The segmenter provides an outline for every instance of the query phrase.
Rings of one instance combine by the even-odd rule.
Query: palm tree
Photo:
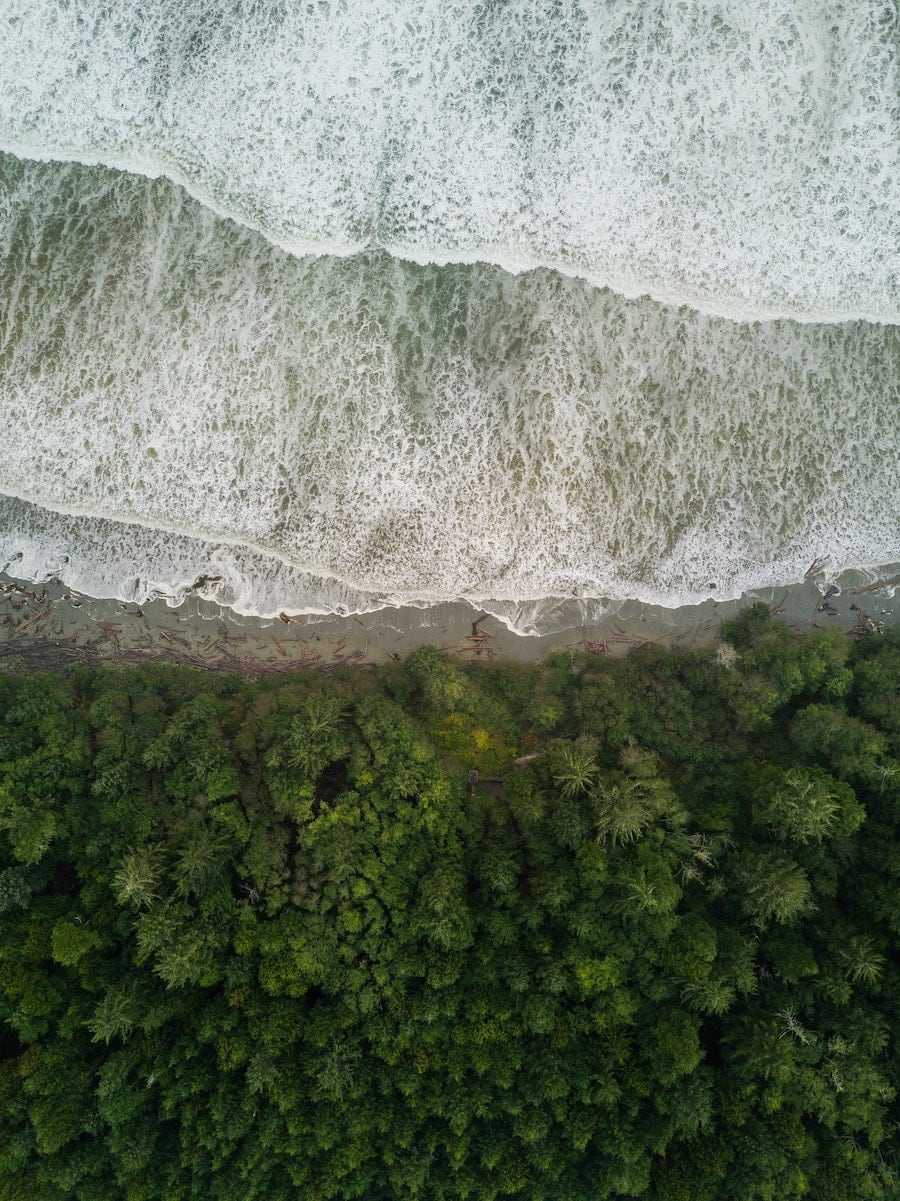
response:
[[[780,784],[772,794],[762,799],[755,807],[757,818],[784,837],[801,844],[824,841],[832,831],[842,808],[836,784],[822,773],[799,769],[791,769],[784,774]]]
[[[617,783],[598,783],[593,792],[596,805],[600,839],[604,841],[608,840],[614,845],[626,845],[636,841],[651,822],[654,811],[651,802],[651,795],[644,781],[636,778]]]
[[[136,908],[148,908],[158,897],[155,890],[162,873],[163,863],[163,853],[160,847],[151,845],[130,850],[113,876],[113,888],[120,903],[130,905]]]
[[[571,744],[564,747],[559,753],[553,776],[554,781],[559,787],[564,797],[571,798],[586,793],[590,787],[597,770],[596,760],[591,750]]]
[[[852,982],[870,985],[876,983],[882,975],[886,957],[875,949],[873,939],[867,935],[857,935],[850,938],[846,946],[840,949],[838,953],[845,966],[845,974]]]

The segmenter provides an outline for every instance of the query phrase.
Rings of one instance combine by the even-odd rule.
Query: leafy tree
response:
[[[814,762],[824,762],[842,778],[872,781],[877,778],[879,763],[886,749],[886,740],[881,732],[867,723],[834,707],[817,704],[807,706],[798,712],[790,727],[790,738],[801,753]]]
[[[820,843],[830,837],[851,835],[859,826],[865,815],[851,788],[817,769],[790,768],[771,776],[759,791],[754,806],[754,820],[770,830],[775,837],[801,844]]]
[[[900,672],[896,636],[794,635],[756,606],[726,629],[737,656],[643,648],[620,661],[566,652],[538,665],[457,664],[430,648],[384,669],[250,680],[163,667],[75,669],[58,676],[0,676],[0,1201],[295,1201],[446,1201],[450,1198],[597,1201],[894,1201],[899,1189],[896,1111],[900,912],[900,753],[896,709]]]
[[[733,871],[734,881],[739,893],[741,906],[751,918],[762,924],[773,920],[780,923],[789,923],[812,908],[812,891],[808,875],[797,862],[782,852],[774,849],[759,850],[749,849],[738,854]]]

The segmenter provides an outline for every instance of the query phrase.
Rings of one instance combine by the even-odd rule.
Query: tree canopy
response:
[[[458,665],[431,647],[386,668],[255,681],[164,666],[76,668],[59,675],[0,676],[0,1201],[486,1201],[513,1196],[533,1201],[893,1201],[899,1194],[897,1117],[900,896],[900,635],[792,634],[758,605],[724,630],[737,656],[641,647],[622,660],[565,652],[536,665]]]

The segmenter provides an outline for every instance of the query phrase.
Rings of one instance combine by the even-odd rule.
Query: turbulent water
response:
[[[89,593],[139,598],[155,588],[176,596],[199,576],[222,576],[215,595],[245,612],[350,610],[463,596],[507,602],[556,596],[634,596],[671,605],[799,578],[815,557],[837,568],[895,561],[900,548],[900,18],[894,1],[558,0],[458,3],[119,0],[109,5],[9,0],[0,10],[0,299],[0,560],[35,578],[55,572]]]

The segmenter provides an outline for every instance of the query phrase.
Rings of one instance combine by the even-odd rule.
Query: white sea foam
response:
[[[198,199],[296,253],[352,254],[375,243],[415,262],[488,261],[517,272],[543,264],[632,296],[643,294],[734,318],[789,316],[812,321],[900,321],[900,18],[895,0],[487,0],[323,0],[312,5],[270,0],[67,0],[6,0],[0,15],[0,145],[22,157],[100,162],[181,181]]]
[[[347,258],[294,259],[253,232],[216,217],[172,185],[97,169],[0,159],[0,490],[65,516],[0,516],[4,554],[22,552],[35,575],[69,553],[69,583],[90,592],[131,597],[154,588],[176,593],[204,573],[225,576],[223,597],[243,612],[324,611],[464,597],[493,600],[519,629],[540,626],[540,597],[632,597],[672,605],[741,591],[800,578],[814,556],[829,556],[832,568],[890,562],[899,551],[900,331],[880,325],[739,324],[616,294],[543,270],[515,277],[489,266],[416,267],[374,252]]]

